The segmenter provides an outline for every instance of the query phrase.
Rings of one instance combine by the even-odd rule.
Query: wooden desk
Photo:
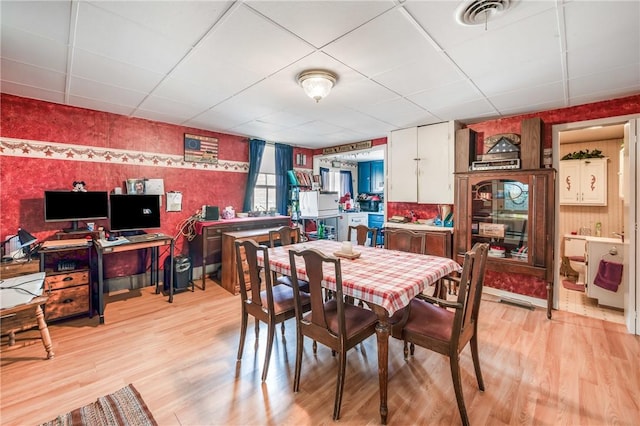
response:
[[[0,285],[2,293],[2,307],[0,311],[0,322],[1,334],[9,336],[8,344],[10,348],[18,348],[27,344],[15,345],[15,333],[38,326],[43,345],[47,353],[47,359],[54,358],[52,343],[42,308],[49,297],[42,295],[45,272],[40,272],[11,278],[4,279]]]
[[[172,237],[161,234],[145,234],[130,237],[126,237],[128,241],[115,245],[111,245],[107,240],[94,240],[98,259],[98,291],[96,308],[99,316],[100,324],[104,324],[104,285],[103,256],[107,254],[144,249],[151,249],[151,284],[155,284],[156,288],[156,294],[159,294],[159,248],[163,246],[170,246],[170,265],[169,302],[172,303],[174,291],[173,282],[174,271],[173,270],[174,241]]]
[[[365,246],[356,246],[354,250],[362,254],[355,260],[341,260],[343,291],[345,295],[364,301],[378,317],[376,331],[378,350],[378,367],[380,390],[380,407],[381,423],[386,424],[388,411],[387,402],[388,368],[388,340],[390,332],[389,318],[397,311],[408,305],[414,297],[428,286],[452,272],[460,272],[462,268],[458,263],[448,258],[410,253]],[[269,249],[269,268],[276,273],[291,276],[291,271],[288,251],[293,248],[300,249],[316,249],[329,256],[340,250],[343,243],[329,240],[317,240],[293,245],[277,247]],[[329,290],[335,290],[335,271],[327,270],[323,282]],[[308,279],[303,264],[297,266],[299,279]],[[263,260],[259,255],[259,263],[264,266]]]
[[[39,263],[37,260],[28,259],[30,260],[24,260],[20,259],[0,264],[0,278],[4,279],[32,273],[39,272],[40,268]]]
[[[252,230],[224,233],[222,237],[223,256],[222,259],[222,273],[221,286],[231,293],[235,295],[239,294],[239,278],[237,272],[235,245],[235,241],[241,240],[251,239],[260,244],[268,245],[269,241],[269,231],[278,229],[278,227],[273,228],[257,229]]]
[[[202,264],[202,289],[205,290],[206,268],[207,264],[218,264],[222,262],[223,252],[222,237],[224,233],[285,226],[290,225],[290,217],[286,216],[262,216],[258,217],[236,218],[233,219],[212,221],[200,221],[195,224],[195,230],[196,236],[189,244],[189,253],[194,265]]]

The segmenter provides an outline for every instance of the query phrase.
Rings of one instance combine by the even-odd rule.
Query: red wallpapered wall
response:
[[[0,155],[0,238],[15,233],[20,225],[42,240],[68,224],[45,223],[43,219],[43,191],[49,189],[70,189],[73,180],[84,180],[90,190],[111,190],[116,187],[122,187],[125,180],[132,177],[164,178],[165,191],[181,191],[183,195],[182,212],[162,212],[162,232],[171,235],[178,235],[178,226],[204,204],[223,206],[232,205],[240,212],[246,181],[246,173],[240,172],[201,170],[187,170],[178,168],[145,166],[122,162],[98,163]],[[2,94],[0,98],[2,111],[0,123],[0,136],[4,137],[74,145],[177,155],[183,155],[184,132],[219,138],[219,157],[221,161],[248,162],[248,145],[245,138],[78,108],[70,107]],[[523,118],[538,116],[544,121],[544,147],[551,147],[551,126],[555,124],[640,113],[640,95],[585,105],[487,121],[467,126],[477,132],[480,148],[485,137],[500,133],[520,133],[520,123]],[[486,285],[540,298],[546,298],[545,284],[529,277],[492,273],[487,275]],[[419,219],[433,217],[438,213],[435,205],[408,203],[387,203],[387,215],[408,215],[412,210]],[[114,254],[106,267],[108,277],[135,273],[127,269],[127,262],[117,260]],[[294,156],[298,153],[307,155],[309,159],[320,151],[294,148]],[[177,253],[188,251],[183,237],[177,239]],[[373,140],[373,146],[386,144],[386,137]],[[100,225],[107,226],[104,220]]]
[[[136,164],[135,161],[114,158],[107,162],[74,161],[72,153],[68,160],[29,157],[28,146],[22,149],[24,156],[11,156],[2,147],[4,155],[0,155],[0,210],[0,235],[2,239],[16,232],[18,227],[23,227],[42,241],[70,224],[44,222],[43,194],[45,190],[71,190],[73,180],[83,180],[88,190],[112,191],[116,187],[124,188],[126,178],[163,178],[165,191],[181,191],[183,196],[182,212],[165,212],[164,203],[161,215],[162,232],[169,235],[179,235],[179,225],[200,209],[203,204],[233,207],[241,212],[247,176],[246,172],[201,170]],[[63,149],[66,144],[74,145],[76,151],[93,147],[102,149],[129,150],[151,154],[165,154],[184,156],[184,133],[214,137],[219,140],[219,161],[248,162],[248,145],[246,138],[89,110],[2,94],[0,98],[1,104],[0,137],[34,141],[51,142],[54,149]],[[116,260],[120,254],[108,255],[112,270],[106,264],[108,277],[132,273],[126,262]],[[188,248],[183,237],[178,237],[176,244],[176,253],[188,253]],[[294,157],[299,152],[311,158],[313,150],[294,149]],[[96,221],[97,226],[108,226],[108,220]]]

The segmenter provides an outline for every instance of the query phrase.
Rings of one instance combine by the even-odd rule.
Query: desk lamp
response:
[[[19,227],[17,237],[19,242],[19,245],[17,249],[6,256],[3,256],[1,260],[3,262],[9,262],[15,259],[26,257],[28,254],[29,256],[31,250],[26,250],[29,246],[37,241],[37,238],[35,237],[27,231]],[[11,236],[2,243],[3,247],[12,240],[15,236]]]

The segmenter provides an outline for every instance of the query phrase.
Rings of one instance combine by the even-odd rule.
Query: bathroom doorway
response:
[[[636,314],[628,311],[635,309],[635,302],[623,302],[625,291],[632,301],[636,299],[636,279],[635,262],[630,262],[628,256],[637,259],[636,236],[629,229],[630,217],[635,217],[637,190],[637,179],[631,177],[630,170],[624,170],[625,161],[629,162],[629,148],[631,144],[627,143],[627,158],[624,157],[624,147],[631,126],[635,132],[637,117],[614,117],[606,119],[586,121],[553,126],[553,165],[558,171],[561,158],[587,156],[595,150],[601,151],[607,159],[606,206],[598,205],[560,204],[559,199],[561,181],[560,174],[557,180],[556,211],[554,308],[626,325],[629,331],[637,334]],[[585,240],[598,240],[596,233],[614,250],[621,249],[627,257],[622,252],[613,257],[608,254],[609,248],[596,259],[586,259],[587,266],[576,261],[570,263],[582,272],[591,271],[586,276],[586,287],[579,282],[576,271],[570,267],[565,251],[565,238],[569,239],[574,238],[589,237]],[[597,262],[606,259],[623,265],[624,277],[620,281],[620,291],[614,299],[604,297],[605,303],[599,303],[598,290],[593,283],[597,270]],[[618,236],[625,233],[626,242],[622,243]],[[624,197],[625,190],[629,193]]]

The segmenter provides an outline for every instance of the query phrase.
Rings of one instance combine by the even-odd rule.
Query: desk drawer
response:
[[[90,308],[89,299],[89,285],[84,285],[53,291],[51,292],[45,307],[45,320],[52,320],[64,317],[81,314],[87,314]]]
[[[63,274],[50,275],[45,278],[45,291],[47,292],[82,285],[87,285],[89,282],[89,270],[80,271]]]

